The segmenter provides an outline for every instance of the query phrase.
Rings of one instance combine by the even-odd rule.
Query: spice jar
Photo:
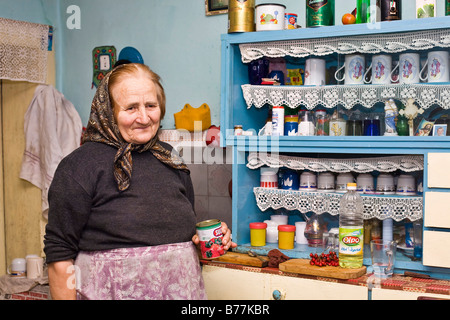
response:
[[[279,249],[293,249],[294,247],[294,243],[295,233],[296,227],[293,225],[279,225],[278,228],[278,245]]]
[[[249,224],[250,230],[250,238],[251,246],[265,246],[266,242],[266,232],[267,224],[262,222],[254,222]]]

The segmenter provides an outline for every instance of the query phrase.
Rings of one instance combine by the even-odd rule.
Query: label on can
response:
[[[334,25],[334,7],[335,5],[334,0],[306,0],[306,27],[325,26],[329,26]]]
[[[224,249],[222,243],[223,237],[220,220],[216,219],[211,220],[207,220],[202,222],[197,223],[197,234],[199,238],[200,242],[200,249],[202,258],[207,259],[211,259],[216,258],[224,254]]]
[[[282,106],[273,106],[272,111],[272,136],[283,136],[284,134],[284,107]]]

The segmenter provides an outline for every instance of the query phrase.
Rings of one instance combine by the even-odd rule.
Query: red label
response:
[[[221,227],[218,228],[213,231],[213,235],[216,237],[219,237],[223,235],[222,232]]]
[[[347,236],[342,239],[342,242],[347,245],[357,245],[360,241],[361,240],[357,237],[351,236]]]

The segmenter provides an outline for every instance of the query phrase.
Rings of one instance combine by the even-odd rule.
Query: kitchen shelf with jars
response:
[[[404,81],[400,84],[352,84],[344,81],[326,85],[271,85],[251,84],[249,65],[262,59],[284,59],[288,68],[306,69],[305,61],[310,58],[324,58],[327,69],[332,70],[325,83],[331,83],[330,78],[342,76],[339,70],[349,55],[364,55],[368,66],[372,58],[380,54],[391,55],[393,67],[402,54],[418,54],[423,66],[430,52],[447,50],[450,45],[450,17],[407,21],[381,22],[373,26],[350,25],[277,31],[222,35],[221,138],[221,145],[233,148],[232,223],[233,240],[238,243],[237,251],[245,252],[250,249],[265,255],[278,244],[268,243],[262,247],[251,247],[249,223],[270,220],[272,215],[288,215],[288,224],[294,225],[314,215],[323,216],[330,227],[338,225],[339,201],[343,193],[336,190],[293,190],[265,187],[261,184],[263,172],[280,174],[291,171],[297,174],[294,179],[300,186],[302,173],[313,173],[317,182],[326,172],[336,177],[351,172],[354,179],[369,174],[377,184],[385,176],[396,177],[397,181],[411,174],[415,179],[415,195],[391,194],[377,190],[363,195],[365,206],[364,216],[367,221],[392,219],[396,225],[404,226],[416,222],[423,223],[423,255],[414,255],[410,248],[398,251],[395,269],[420,271],[450,279],[450,254],[438,250],[439,240],[443,246],[450,244],[450,221],[430,200],[450,201],[450,184],[441,181],[450,175],[442,165],[450,156],[450,138],[428,130],[424,135],[420,128],[426,129],[423,121],[446,124],[450,107],[450,81],[408,83]],[[318,121],[313,125],[312,134],[299,135],[302,113],[315,115],[318,110],[325,111],[328,117],[327,135],[318,135]],[[296,134],[291,135],[289,131],[276,133],[274,106],[282,106],[288,116],[299,117]],[[345,120],[360,119],[362,124],[358,135],[348,135],[332,134],[332,121],[341,118]],[[307,244],[295,243],[294,250],[280,250],[291,258],[307,258],[315,249]],[[378,134],[365,133],[364,118],[378,119]],[[402,116],[409,126],[404,135],[396,134],[395,126]],[[365,250],[364,264],[370,265],[370,250]],[[394,104],[398,110],[393,116],[386,106]],[[234,128],[241,125],[245,134],[235,135]]]

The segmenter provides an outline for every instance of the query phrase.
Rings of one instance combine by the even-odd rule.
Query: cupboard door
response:
[[[450,268],[450,250],[448,250],[448,245],[450,242],[450,232],[431,231],[425,230],[423,236],[423,264],[427,266]]]
[[[425,204],[424,225],[427,227],[450,228],[450,193],[444,192],[425,192]]]
[[[420,297],[425,297],[439,299],[450,299],[450,295],[436,294],[427,293],[419,292],[412,292],[408,291],[396,290],[377,288],[373,288],[371,298],[373,300],[416,300]]]
[[[431,188],[450,188],[450,171],[443,168],[447,168],[450,161],[450,153],[428,153],[428,187]]]
[[[207,296],[209,300],[261,300],[265,299],[264,295],[264,291],[266,279],[265,274],[234,269],[224,268],[207,265],[202,266],[202,273],[205,285]]]
[[[290,277],[275,275],[270,275],[270,284],[268,292],[271,296],[265,298],[273,299],[273,292],[276,291],[280,292],[283,300],[368,300],[368,288],[364,286],[359,286],[327,281],[323,281],[311,279]]]

